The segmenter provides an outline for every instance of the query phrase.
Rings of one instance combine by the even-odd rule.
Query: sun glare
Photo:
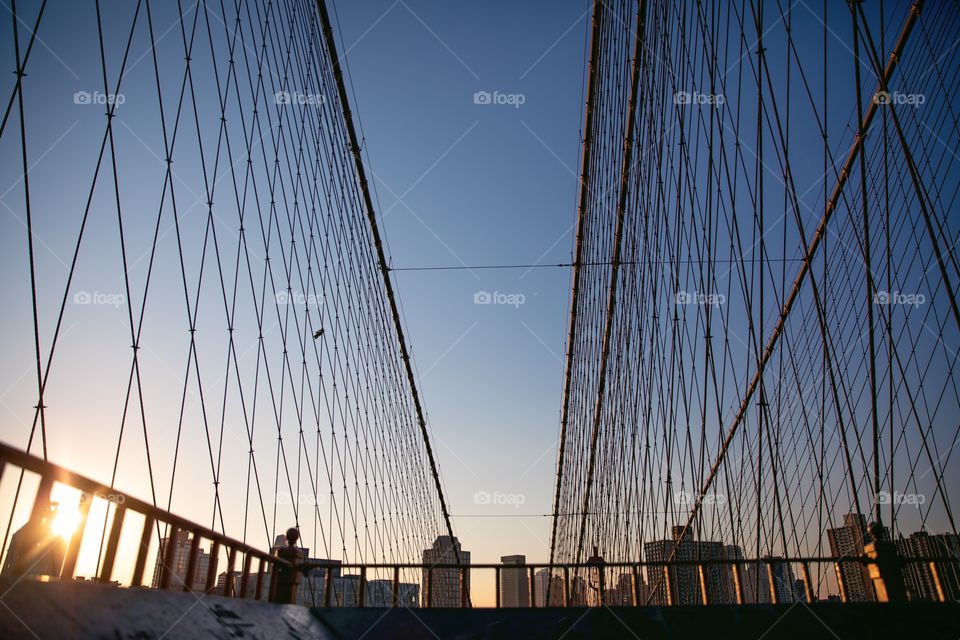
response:
[[[65,506],[61,505],[51,525],[51,530],[56,534],[67,540],[72,537],[79,525],[81,517],[79,511],[69,506]]]
[[[56,513],[50,525],[50,531],[68,541],[76,531],[81,521],[81,516],[78,503],[80,496],[79,492],[63,485],[56,484],[51,497],[53,502],[57,503]]]

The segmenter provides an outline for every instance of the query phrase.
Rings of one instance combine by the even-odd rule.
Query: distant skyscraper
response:
[[[184,587],[184,580],[188,569],[192,539],[188,531],[178,530],[172,544],[174,545],[172,557],[168,569],[171,573],[169,584],[169,590],[179,590]],[[199,546],[197,556],[197,562],[191,589],[197,591],[204,591],[210,556]],[[171,538],[165,537],[160,541],[151,587],[160,588],[161,570],[167,558],[166,550]]]
[[[634,606],[633,578],[630,572],[625,571],[618,574],[614,582],[606,586],[604,602],[607,606]],[[639,599],[639,603],[642,607],[648,596],[646,585],[643,579],[642,573],[637,573],[637,580],[638,582],[637,587]]]
[[[437,537],[432,548],[423,550],[422,561],[424,567],[421,586],[421,593],[430,598],[429,607],[459,607],[461,602],[460,595],[460,569],[432,569],[432,588],[427,588],[428,574],[427,568],[433,565],[442,564],[456,564],[458,555],[461,564],[470,565],[470,552],[461,549],[459,541],[454,537],[442,535]],[[467,594],[470,588],[470,572],[468,567],[465,577]]]
[[[950,601],[960,599],[960,568],[958,564],[960,556],[960,547],[957,536],[950,534],[931,535],[924,530],[912,534],[907,538],[900,537],[896,542],[897,549],[901,558],[920,557],[944,558],[942,562],[935,562],[946,600]],[[932,571],[928,563],[915,562],[903,564],[903,575],[909,599],[937,600],[938,596]]]
[[[501,606],[507,608],[530,607],[529,592],[529,583],[528,570],[524,568],[505,568],[511,565],[525,565],[525,555],[510,555],[501,557],[501,561],[505,567],[500,570]]]
[[[547,606],[556,607],[563,606],[563,579],[558,575],[551,575],[550,569],[544,568],[537,571],[535,575],[535,607],[542,607]],[[549,590],[549,604],[545,601]]]
[[[864,553],[864,545],[867,533],[865,517],[861,514],[851,514],[844,515],[844,522],[842,526],[827,531],[832,556],[841,557],[861,557]],[[840,562],[839,566],[845,585],[848,600],[852,602],[875,601],[875,594],[868,570],[865,564],[857,562]]]
[[[769,604],[773,602],[770,581],[770,573],[773,574],[774,587],[778,603],[791,603],[802,599],[802,591],[796,591],[796,579],[790,564],[784,561],[779,557],[765,556],[762,561],[753,561],[746,565],[746,573],[744,593],[745,604]]]
[[[676,526],[672,528],[673,538],[644,543],[645,558],[649,562],[662,562],[672,558],[674,560],[696,560],[707,561],[721,559],[724,552],[723,544],[719,542],[693,540],[693,531],[688,531],[682,543],[678,543],[684,527]],[[701,604],[701,594],[697,567],[692,565],[669,567],[670,575],[673,586],[673,605]],[[718,565],[704,564],[706,578],[708,599],[712,602],[718,602],[723,595],[722,572]],[[648,577],[649,587],[652,591],[652,604],[663,605],[667,603],[666,586],[662,568],[649,569]]]
[[[63,538],[51,529],[57,513],[58,503],[52,502],[47,510],[41,512],[39,519],[29,521],[11,536],[2,572],[3,577],[16,578],[23,576],[38,576],[42,575],[59,577],[66,553],[66,546]]]

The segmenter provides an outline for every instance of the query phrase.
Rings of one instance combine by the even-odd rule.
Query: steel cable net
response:
[[[830,547],[828,529],[843,526],[846,513],[881,522],[895,540],[920,530],[955,536],[959,394],[956,375],[959,329],[956,201],[960,178],[956,157],[959,60],[951,51],[960,36],[960,15],[950,3],[690,3],[627,0],[594,4],[576,262],[551,551],[556,562],[584,562],[596,552],[607,561],[691,560],[715,548],[714,558],[842,556]],[[819,597],[838,593],[833,567],[811,568]],[[663,601],[663,585],[647,571],[647,601]],[[699,602],[700,591],[679,598]]]
[[[421,552],[449,530],[401,349],[346,121],[318,6],[313,0],[206,2],[55,3],[19,1],[5,19],[4,60],[23,73],[4,83],[9,96],[0,137],[6,210],[3,238],[6,295],[35,302],[6,308],[10,362],[37,363],[21,376],[12,370],[4,439],[231,536],[267,549],[288,527],[297,525],[312,556],[352,562],[420,562]],[[26,498],[18,493],[5,535],[15,529]],[[420,582],[419,572],[405,572],[404,581]],[[106,515],[97,524],[101,547]]]

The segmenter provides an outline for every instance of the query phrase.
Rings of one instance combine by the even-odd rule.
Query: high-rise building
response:
[[[170,573],[169,589],[174,590],[183,589],[189,563],[192,538],[188,531],[178,530],[172,542],[173,548],[170,563],[167,568]],[[195,591],[204,591],[211,557],[202,547],[198,547],[196,567],[190,588]],[[170,537],[163,537],[160,542],[151,585],[154,588],[160,588],[161,569],[167,561],[167,545],[171,544]]]
[[[501,557],[501,563],[505,566],[500,571],[501,606],[507,608],[530,607],[529,592],[529,583],[528,570],[522,566],[518,568],[506,568],[512,565],[524,565],[526,560],[524,555],[511,555]]]
[[[573,607],[580,607],[587,606],[588,602],[588,590],[586,580],[581,575],[576,575],[571,578],[570,583],[569,605]],[[555,597],[551,593],[551,598]]]
[[[900,536],[896,543],[900,558],[921,557],[944,558],[935,563],[941,586],[947,602],[960,598],[960,547],[957,536],[952,534],[931,535],[922,530],[912,534],[907,538]],[[908,562],[903,565],[903,574],[908,596],[911,600],[937,600],[938,596],[932,570],[927,562]]]
[[[459,557],[459,563],[468,567],[470,560],[470,552],[462,549],[460,544],[456,537],[442,535],[437,537],[431,548],[423,550],[422,561],[424,566],[421,585],[421,593],[430,598],[429,607],[459,607],[461,603],[460,592],[460,570],[456,568],[432,569],[429,573],[427,568],[439,564],[457,564]],[[469,595],[470,588],[470,571],[467,567],[465,574],[465,587]],[[431,584],[428,588],[428,575],[431,575]]]
[[[803,600],[802,581],[800,591],[796,591],[797,581],[791,565],[780,557],[766,556],[761,561],[754,560],[741,566],[741,576],[743,576],[743,585],[744,603],[749,604],[769,604],[773,602],[769,574],[773,573],[773,583],[778,603],[790,603]]]
[[[721,559],[724,552],[722,543],[718,542],[693,540],[693,531],[688,531],[682,542],[680,540],[684,527],[675,525],[672,529],[672,538],[644,543],[645,558],[649,562],[664,562],[668,560],[698,560],[706,562]],[[702,599],[697,566],[692,565],[670,566],[669,571],[673,593],[673,604],[685,605],[690,604],[701,604]],[[723,595],[723,577],[720,566],[714,564],[703,564],[706,578],[707,595],[710,602],[717,602]],[[652,604],[661,605],[667,604],[666,581],[661,568],[648,568],[648,577],[649,587],[652,591]]]
[[[617,575],[612,584],[607,585],[604,597],[604,603],[608,606],[634,606],[633,575],[628,571],[623,571]],[[642,574],[638,572],[636,576],[637,582],[637,594],[639,598],[639,605],[643,605],[649,596],[648,590]]]
[[[554,607],[558,607],[563,606],[563,580],[561,576],[557,575],[552,575],[548,568],[542,568],[536,572],[534,584],[535,588],[535,607],[542,607],[547,606]],[[549,592],[549,604],[546,603]]]
[[[365,607],[391,607],[393,599],[393,580],[381,579],[367,581]],[[412,583],[398,583],[398,607],[419,607],[419,585]]]
[[[864,553],[864,545],[867,540],[866,518],[861,514],[845,514],[843,525],[839,527],[827,530],[832,555],[838,557],[862,557]],[[875,601],[875,590],[866,565],[859,562],[839,562],[839,569],[843,579],[848,601],[855,602]]]
[[[42,511],[39,518],[30,520],[11,536],[2,572],[3,577],[14,578],[25,576],[48,576],[59,577],[66,553],[66,545],[62,536],[52,532],[52,527],[57,515],[59,503],[51,502],[48,508]]]

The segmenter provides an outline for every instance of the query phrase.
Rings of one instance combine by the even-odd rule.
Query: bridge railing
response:
[[[230,597],[248,597],[252,592],[254,599],[261,599],[267,586],[266,594],[271,600],[275,591],[277,571],[269,570],[279,564],[290,565],[285,560],[133,497],[124,495],[122,501],[108,498],[120,495],[115,489],[9,446],[0,442],[0,483],[6,473],[14,467],[39,475],[40,480],[35,495],[29,522],[41,522],[50,508],[54,482],[79,491],[82,497],[78,506],[79,518],[75,531],[68,539],[59,578],[73,580],[91,505],[95,497],[106,496],[108,505],[113,505],[113,516],[96,579],[104,582],[112,581],[122,530],[130,512],[144,516],[130,586],[142,586],[151,541],[155,527],[166,526],[165,545],[161,543],[162,558],[158,554],[158,588],[167,589],[181,582],[185,591],[195,590],[195,585],[199,584],[198,568],[201,542],[206,541],[211,545],[206,574],[203,578],[204,592],[212,592],[216,585],[218,560],[222,549],[226,552],[227,562],[223,595]],[[185,573],[182,577],[174,569],[178,535],[181,531],[190,534],[189,557]],[[239,591],[235,587],[234,580],[236,563],[242,554],[243,558]],[[6,550],[9,565],[12,541]],[[255,572],[252,564],[255,559],[258,563]],[[269,586],[263,582],[269,578]]]
[[[653,605],[785,603],[800,600],[813,604],[825,593],[838,602],[860,601],[864,587],[875,590],[872,600],[887,601],[895,586],[884,582],[911,567],[921,573],[929,588],[928,599],[942,602],[960,596],[960,561],[955,557],[895,556],[885,560],[867,555],[835,557],[766,557],[755,559],[676,559],[671,561],[555,563],[485,563],[457,564],[324,562],[320,595],[312,600],[316,606],[386,606],[471,607],[471,571],[494,572],[494,606],[547,606]],[[130,512],[144,517],[130,587],[142,586],[153,532],[166,525],[165,548],[162,543],[156,586],[165,590],[182,582],[182,590],[215,591],[218,560],[222,550],[228,557],[222,596],[276,599],[278,567],[292,568],[286,560],[125,494],[123,501],[109,501],[114,512],[96,578],[106,583],[112,581],[122,530]],[[13,467],[39,476],[29,522],[40,522],[49,508],[55,482],[93,497],[118,495],[115,489],[0,443],[0,483]],[[73,580],[92,499],[79,502],[79,522],[73,535],[69,536],[58,574],[61,579]],[[190,535],[188,562],[183,576],[173,569],[179,531]],[[212,544],[202,590],[197,588],[201,541]],[[411,571],[421,575],[420,593],[411,597],[408,583],[400,583],[401,572],[408,576]],[[375,581],[382,587],[376,598],[368,597],[368,585]],[[351,578],[352,594],[334,580]],[[503,591],[504,577],[511,587],[509,598]],[[240,555],[244,556],[241,572],[234,571]],[[344,571],[356,571],[351,575],[334,576]],[[527,591],[520,598],[519,584]]]
[[[821,601],[827,574],[832,574],[836,592],[827,591],[828,600],[844,603],[858,601],[860,594],[851,594],[851,578],[857,578],[859,587],[875,588],[871,601],[886,601],[876,559],[865,556],[829,556],[825,557],[767,557],[756,559],[689,559],[669,561],[501,564],[497,563],[445,564],[391,563],[379,564],[340,564],[339,569],[359,572],[359,607],[365,606],[363,595],[370,573],[393,575],[393,602],[387,606],[396,606],[400,572],[404,570],[422,570],[420,607],[470,607],[470,576],[473,571],[493,571],[495,586],[494,606],[557,606],[564,607],[614,605],[620,606],[714,604],[782,604],[798,601],[810,603]],[[945,557],[898,557],[899,569],[912,566],[922,568],[931,583],[934,601],[947,601],[942,574],[946,565],[955,577],[960,575],[960,559]],[[501,579],[508,575],[513,586],[522,585],[527,592],[507,603]],[[331,606],[331,577],[327,573],[324,599],[316,605]],[[717,580],[728,580],[726,597],[718,597]],[[794,566],[800,569],[794,584],[787,584],[786,576],[793,576]],[[436,584],[440,576],[445,584],[440,595]],[[819,581],[814,578],[813,567],[821,569]],[[450,578],[455,575],[456,591],[450,589]],[[865,571],[851,576],[851,567]],[[745,574],[752,571],[750,579]]]

